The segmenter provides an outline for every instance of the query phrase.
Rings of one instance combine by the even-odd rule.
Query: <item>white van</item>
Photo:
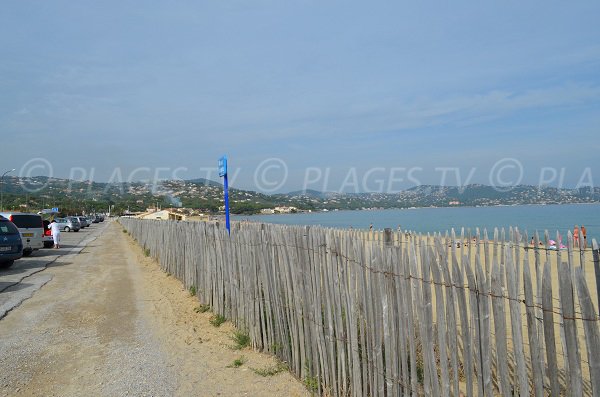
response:
[[[8,219],[16,225],[21,235],[23,246],[23,256],[29,256],[35,250],[40,250],[43,246],[43,239],[44,231],[43,220],[40,215],[31,213],[5,212],[4,213],[0,213],[0,215]]]

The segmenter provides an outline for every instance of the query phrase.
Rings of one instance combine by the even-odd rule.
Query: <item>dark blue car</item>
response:
[[[16,260],[22,257],[23,246],[20,233],[18,229],[14,224],[4,217],[0,216],[0,267],[7,268],[11,266],[14,262]]]

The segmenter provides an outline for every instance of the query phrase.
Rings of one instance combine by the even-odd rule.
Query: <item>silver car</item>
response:
[[[80,224],[81,228],[82,229],[90,225],[88,223],[86,218],[82,216],[76,216],[72,218],[74,218],[78,220]]]
[[[82,226],[77,217],[66,217],[70,220],[74,227],[75,227],[81,230]]]
[[[71,218],[66,217],[68,218],[55,218],[56,223],[59,225],[61,231],[65,231],[68,232],[72,231],[77,232],[79,231],[81,227],[79,223],[80,222],[75,221]]]

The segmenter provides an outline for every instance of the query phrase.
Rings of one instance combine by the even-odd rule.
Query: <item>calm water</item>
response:
[[[538,205],[487,207],[428,208],[393,210],[359,211],[338,211],[298,214],[258,215],[247,217],[235,217],[234,219],[248,219],[252,221],[285,224],[308,225],[320,225],[325,227],[346,228],[368,228],[371,223],[375,229],[391,228],[395,229],[399,226],[404,229],[420,232],[442,232],[454,228],[459,231],[461,227],[475,229],[475,227],[486,228],[491,232],[494,227],[518,226],[521,231],[527,230],[531,236],[535,230],[541,231],[548,229],[553,237],[558,229],[561,234],[566,234],[567,230],[573,230],[574,225],[585,225],[589,242],[593,237],[600,241],[600,204],[581,204],[579,205]]]

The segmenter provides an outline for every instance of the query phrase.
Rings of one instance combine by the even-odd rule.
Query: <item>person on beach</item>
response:
[[[573,243],[574,247],[579,247],[579,228],[577,224],[574,229],[573,236]]]
[[[371,232],[373,229],[373,225],[371,222],[369,229]]]
[[[59,224],[54,220],[51,221],[50,227],[54,242],[54,248],[56,249],[60,248],[60,238],[61,232]]]
[[[582,225],[581,228],[581,235],[583,239],[583,244],[584,248],[587,248],[587,234],[586,229],[584,225]]]

